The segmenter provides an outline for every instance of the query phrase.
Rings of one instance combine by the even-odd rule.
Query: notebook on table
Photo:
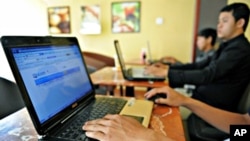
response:
[[[117,98],[104,96],[96,96],[94,92],[94,87],[88,74],[86,65],[77,40],[75,37],[62,37],[40,36],[2,36],[1,42],[14,76],[22,94],[26,106],[37,132],[40,136],[40,140],[89,140],[82,129],[82,125],[87,121],[102,117],[109,113],[112,114],[120,114],[133,117],[139,121],[145,126],[148,126],[153,106],[153,102],[142,100],[134,100],[136,99],[126,100],[121,98]]]
[[[120,45],[118,40],[115,40],[114,43],[115,48],[118,60],[119,60],[120,65],[122,72],[123,77],[128,80],[143,81],[164,81],[165,79],[165,77],[160,77],[152,75],[148,75],[144,73],[145,69],[144,67],[134,67],[126,68],[125,62],[123,56]]]

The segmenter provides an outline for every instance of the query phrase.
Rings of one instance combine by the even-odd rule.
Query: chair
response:
[[[15,83],[1,77],[0,78],[0,119],[1,119],[10,114],[17,111],[25,106],[18,87]]]
[[[97,69],[97,70],[102,68],[106,66],[111,66],[111,67],[115,66],[115,63],[114,58],[104,55],[98,53],[83,51],[82,54],[83,55],[86,62],[88,66],[91,66]]]
[[[216,134],[218,138],[225,138],[229,137],[229,135],[209,125],[209,126],[206,125],[208,124],[202,121],[200,122],[197,121],[200,120],[196,115],[191,115],[188,120],[189,120],[189,125],[193,125],[188,127],[188,131],[190,131],[190,136],[192,140],[196,140],[196,138],[200,138],[198,140],[207,141],[211,141],[216,140],[209,137],[214,136],[215,138]],[[250,82],[249,82],[238,104],[237,111],[238,113],[242,113],[243,114],[247,113],[250,107]],[[201,129],[203,130],[198,130]],[[201,128],[198,128],[199,127]]]
[[[248,112],[248,111],[250,107],[250,83],[249,83],[245,91],[244,92],[244,93],[241,98],[238,105],[237,109],[239,113],[243,113],[243,114]]]
[[[109,66],[114,67],[115,65],[115,63],[114,58],[104,55],[92,52],[83,51],[82,54],[87,65],[87,67],[89,74],[90,74],[104,67]],[[104,86],[95,85],[95,92],[98,94],[106,94],[109,90],[109,92],[112,96],[114,92],[114,88],[112,86],[112,88],[110,87],[108,88]]]

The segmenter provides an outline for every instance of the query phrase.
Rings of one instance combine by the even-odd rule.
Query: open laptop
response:
[[[166,65],[171,65],[171,63],[165,60],[155,59],[152,58],[151,46],[150,45],[149,41],[147,41],[148,57],[149,55],[148,63],[150,64],[159,63],[157,62],[162,63]]]
[[[109,113],[112,114],[119,114],[133,117],[142,123],[146,127],[148,126],[150,119],[153,106],[152,101],[130,99],[129,101],[122,98],[118,98],[103,96],[95,96],[94,87],[88,74],[85,62],[82,56],[77,39],[73,37],[27,36],[2,36],[1,42],[14,76],[22,94],[26,106],[37,132],[40,136],[40,140],[73,140],[92,140],[85,136],[82,126],[86,121],[102,117]]]
[[[120,45],[118,40],[115,40],[114,43],[115,48],[118,60],[119,60],[120,65],[122,72],[124,78],[128,80],[143,81],[164,81],[165,79],[165,77],[159,77],[152,75],[148,75],[144,74],[144,69],[145,71],[144,67],[134,67],[126,68],[126,67],[123,56],[121,50]]]
[[[151,49],[149,41],[147,41],[147,47],[149,59],[148,58],[148,63],[151,64],[156,63],[161,61],[157,59],[153,59],[152,56]]]

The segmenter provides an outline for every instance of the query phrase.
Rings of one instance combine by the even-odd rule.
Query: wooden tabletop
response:
[[[120,85],[124,86],[137,87],[149,87],[153,88],[156,87],[160,87],[168,85],[168,82],[164,81],[154,81],[156,82],[148,81],[130,81],[126,80],[123,78],[121,70],[113,67],[105,67],[101,69],[100,69],[90,75],[91,77],[92,82],[95,84],[102,85],[115,86]]]
[[[3,141],[37,141],[38,137],[38,135],[33,125],[26,108],[23,108],[15,113],[1,120],[0,121],[0,140]],[[171,107],[160,105],[155,105],[153,111],[149,127],[156,131],[161,133],[177,141],[185,141],[184,131],[180,114],[179,109],[178,107]]]

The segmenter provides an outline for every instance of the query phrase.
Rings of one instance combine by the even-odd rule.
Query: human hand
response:
[[[169,67],[169,66],[164,64],[160,62],[158,62],[153,64],[150,66],[154,66],[159,68],[168,69]]]
[[[165,104],[171,106],[179,106],[183,105],[183,103],[189,98],[185,96],[176,91],[168,86],[164,86],[166,87],[156,88],[155,88],[151,90],[144,95],[147,99],[159,93],[163,93],[167,95],[166,97],[168,98],[160,98],[155,100],[155,103],[161,104]]]
[[[163,57],[159,60],[162,62],[168,62],[172,64],[174,64],[179,61],[175,58],[171,56],[166,56],[164,57]]]
[[[156,63],[149,66],[146,66],[145,69],[144,73],[150,75],[152,75],[160,77],[166,77],[168,73],[169,67],[170,66],[166,65],[160,63]]]
[[[170,140],[170,139],[163,135],[155,132],[153,130],[146,128],[143,126],[136,120],[130,117],[123,116],[119,115],[106,115],[104,118],[86,122],[83,126],[83,130],[86,130],[86,136],[102,141],[145,141],[149,140],[152,141],[167,140],[165,141]]]

